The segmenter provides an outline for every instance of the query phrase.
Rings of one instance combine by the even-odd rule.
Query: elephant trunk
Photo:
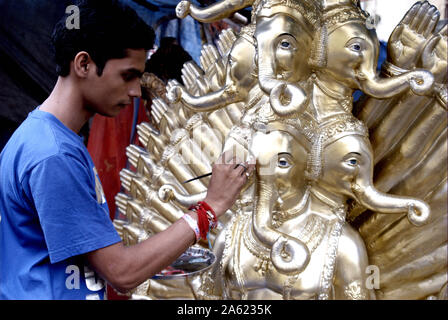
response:
[[[402,93],[410,89],[417,95],[425,95],[431,91],[434,83],[434,78],[431,72],[424,70],[416,70],[407,72],[388,78],[380,78],[373,72],[369,72],[357,71],[356,77],[359,82],[359,87],[363,92],[372,97],[381,99],[390,98]]]
[[[268,56],[263,50],[259,50],[259,84],[261,89],[270,96],[271,107],[276,114],[282,117],[288,117],[300,112],[305,105],[306,95],[304,91],[297,85],[283,80],[276,79],[273,58]]]
[[[272,211],[275,201],[276,192],[274,192],[274,185],[260,181],[258,184],[258,200],[254,211],[253,224],[253,231],[256,237],[265,245],[271,248],[271,259],[274,266],[278,271],[284,274],[297,274],[304,270],[309,263],[310,255],[308,248],[303,242],[296,238],[291,237],[281,232],[275,230],[271,227]]]
[[[430,216],[430,207],[423,201],[415,198],[402,196],[390,195],[379,191],[370,183],[365,185],[361,182],[353,183],[352,187],[356,200],[362,205],[371,210],[381,213],[407,213],[408,220],[415,226],[420,226],[426,223]]]
[[[206,190],[198,194],[190,195],[185,195],[178,192],[175,186],[169,184],[165,184],[159,188],[158,195],[159,199],[163,201],[163,202],[167,202],[171,200],[175,200],[178,203],[184,207],[188,208],[196,204],[200,201],[204,200],[207,194]]]
[[[200,96],[192,96],[182,85],[175,83],[168,89],[167,96],[168,100],[172,103],[176,103],[182,101],[183,104],[189,109],[196,112],[210,112],[224,107],[230,104],[242,101],[245,97],[238,94],[234,85],[228,85],[217,91]]]

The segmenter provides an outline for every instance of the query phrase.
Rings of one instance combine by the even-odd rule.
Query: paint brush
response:
[[[212,172],[208,173],[207,173],[196,177],[185,181],[181,183],[183,183],[183,184],[191,182],[199,179],[204,178],[208,176],[212,175]]]

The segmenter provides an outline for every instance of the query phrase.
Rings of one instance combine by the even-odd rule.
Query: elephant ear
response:
[[[167,228],[181,217],[188,208],[191,201],[198,202],[207,190],[209,177],[183,184],[187,180],[211,172],[212,165],[221,153],[224,140],[232,127],[240,121],[242,108],[235,105],[211,112],[195,113],[189,109],[181,102],[172,102],[164,96],[166,92],[153,90],[151,96],[151,122],[140,123],[137,127],[138,145],[129,145],[126,150],[129,168],[121,171],[120,175],[122,191],[115,196],[118,211],[114,224],[125,245],[136,244]],[[185,63],[182,70],[182,77],[185,90],[193,96],[202,96],[214,90],[223,80],[219,70],[226,65],[228,55],[236,36],[232,30],[224,30],[217,41],[217,46],[209,44],[204,45],[200,59],[200,66],[192,61]],[[158,280],[149,279],[129,293],[131,299],[192,299],[198,296],[188,281]],[[211,232],[210,239],[211,243],[234,214],[230,209],[227,214],[220,217],[220,226]],[[208,242],[199,242],[196,247],[208,248]],[[167,93],[173,84],[172,80],[166,87]]]
[[[416,227],[410,224],[405,214],[385,215],[370,211],[355,205],[349,214],[349,220],[359,231],[365,242],[368,252],[370,264],[378,267],[380,271],[380,288],[376,291],[378,299],[423,299],[446,298],[447,268],[447,135],[446,99],[441,98],[439,93],[432,96],[416,96],[411,91],[384,101],[371,98],[361,99],[355,108],[354,114],[369,127],[370,139],[375,154],[374,180],[375,186],[381,191],[393,194],[410,196],[421,199],[428,203],[431,209],[431,217],[428,223],[420,227]]]

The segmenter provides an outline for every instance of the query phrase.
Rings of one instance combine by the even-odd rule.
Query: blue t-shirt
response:
[[[94,165],[81,137],[69,129],[53,115],[36,109],[32,112],[11,137],[0,156],[0,299],[104,299],[105,283],[89,267],[83,254],[117,243],[121,240],[110,219],[106,200]]]

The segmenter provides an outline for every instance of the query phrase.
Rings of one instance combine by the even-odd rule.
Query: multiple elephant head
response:
[[[369,28],[366,22],[367,16],[359,7],[358,1],[346,0],[262,0],[253,5],[253,27],[248,31],[253,40],[247,41],[247,33],[236,41],[229,55],[223,89],[200,97],[191,96],[179,85],[171,88],[170,95],[172,100],[182,99],[185,105],[196,111],[211,111],[239,101],[245,101],[252,87],[257,85],[270,99],[270,107],[281,118],[297,119],[305,111],[310,94],[301,85],[314,74],[324,82],[335,84],[350,94],[357,89],[375,98],[388,98],[410,90],[417,94],[425,94],[432,89],[434,78],[430,72],[423,70],[404,71],[388,78],[380,78],[377,73],[379,42],[373,29]],[[305,132],[299,120],[294,126],[283,121],[268,124],[268,131],[254,133],[250,149],[257,159],[257,200],[253,216],[253,231],[258,240],[271,249],[271,260],[278,271],[285,274],[294,274],[306,268],[310,253],[304,242],[272,228],[272,214],[275,207],[288,211],[303,205],[301,199],[305,196],[307,188],[313,188],[334,203],[343,204],[349,199],[353,199],[368,209],[383,213],[407,213],[410,222],[418,226],[426,222],[431,211],[425,202],[408,197],[384,194],[373,186],[373,153],[365,126],[349,113],[316,125],[312,134]],[[223,0],[220,4],[228,13],[240,9],[241,1]],[[214,16],[221,18],[223,11],[211,11],[205,14],[210,22]],[[304,174],[314,170],[313,178]],[[276,254],[283,249],[285,255]],[[254,1],[244,1],[246,6]]]
[[[387,78],[380,78],[377,74],[379,43],[375,31],[367,22],[368,17],[360,8],[356,1],[344,0],[317,1],[313,0],[263,0],[255,4],[253,16],[252,41],[237,40],[229,56],[225,84],[222,90],[200,97],[192,97],[178,85],[171,89],[172,100],[185,99],[186,105],[197,111],[208,111],[225,106],[225,102],[244,101],[251,87],[257,85],[270,97],[272,109],[279,115],[285,117],[294,115],[303,110],[307,95],[301,87],[300,82],[310,78],[312,71],[324,75],[353,90],[359,89],[376,98],[386,98],[397,95],[410,89],[415,93],[421,95],[431,91],[434,80],[430,72],[423,70],[410,71]],[[227,9],[227,15],[239,9],[235,1],[225,0],[218,3]],[[213,16],[209,11],[209,20],[214,17],[222,17],[223,13],[222,9]],[[248,75],[254,75],[258,78],[248,82]],[[234,96],[229,96],[229,87]]]
[[[253,216],[253,234],[266,246],[272,248],[271,257],[273,264],[279,272],[286,274],[299,272],[305,268],[309,258],[309,253],[306,247],[301,241],[273,228],[272,220],[274,208],[285,212],[293,210],[303,210],[303,200],[308,188],[322,194],[331,203],[342,206],[350,199],[373,211],[383,213],[407,213],[408,220],[417,227],[429,220],[430,208],[425,202],[414,198],[383,193],[375,188],[373,181],[374,160],[373,153],[368,136],[367,129],[362,122],[350,115],[332,118],[311,137],[298,126],[293,126],[279,122],[270,123],[267,133],[257,132],[253,137],[251,150],[257,159],[257,201]],[[315,169],[310,166],[318,166],[318,176],[308,180],[305,173]],[[282,247],[284,252],[283,257],[275,252],[275,247]],[[321,148],[313,150],[317,140]]]

